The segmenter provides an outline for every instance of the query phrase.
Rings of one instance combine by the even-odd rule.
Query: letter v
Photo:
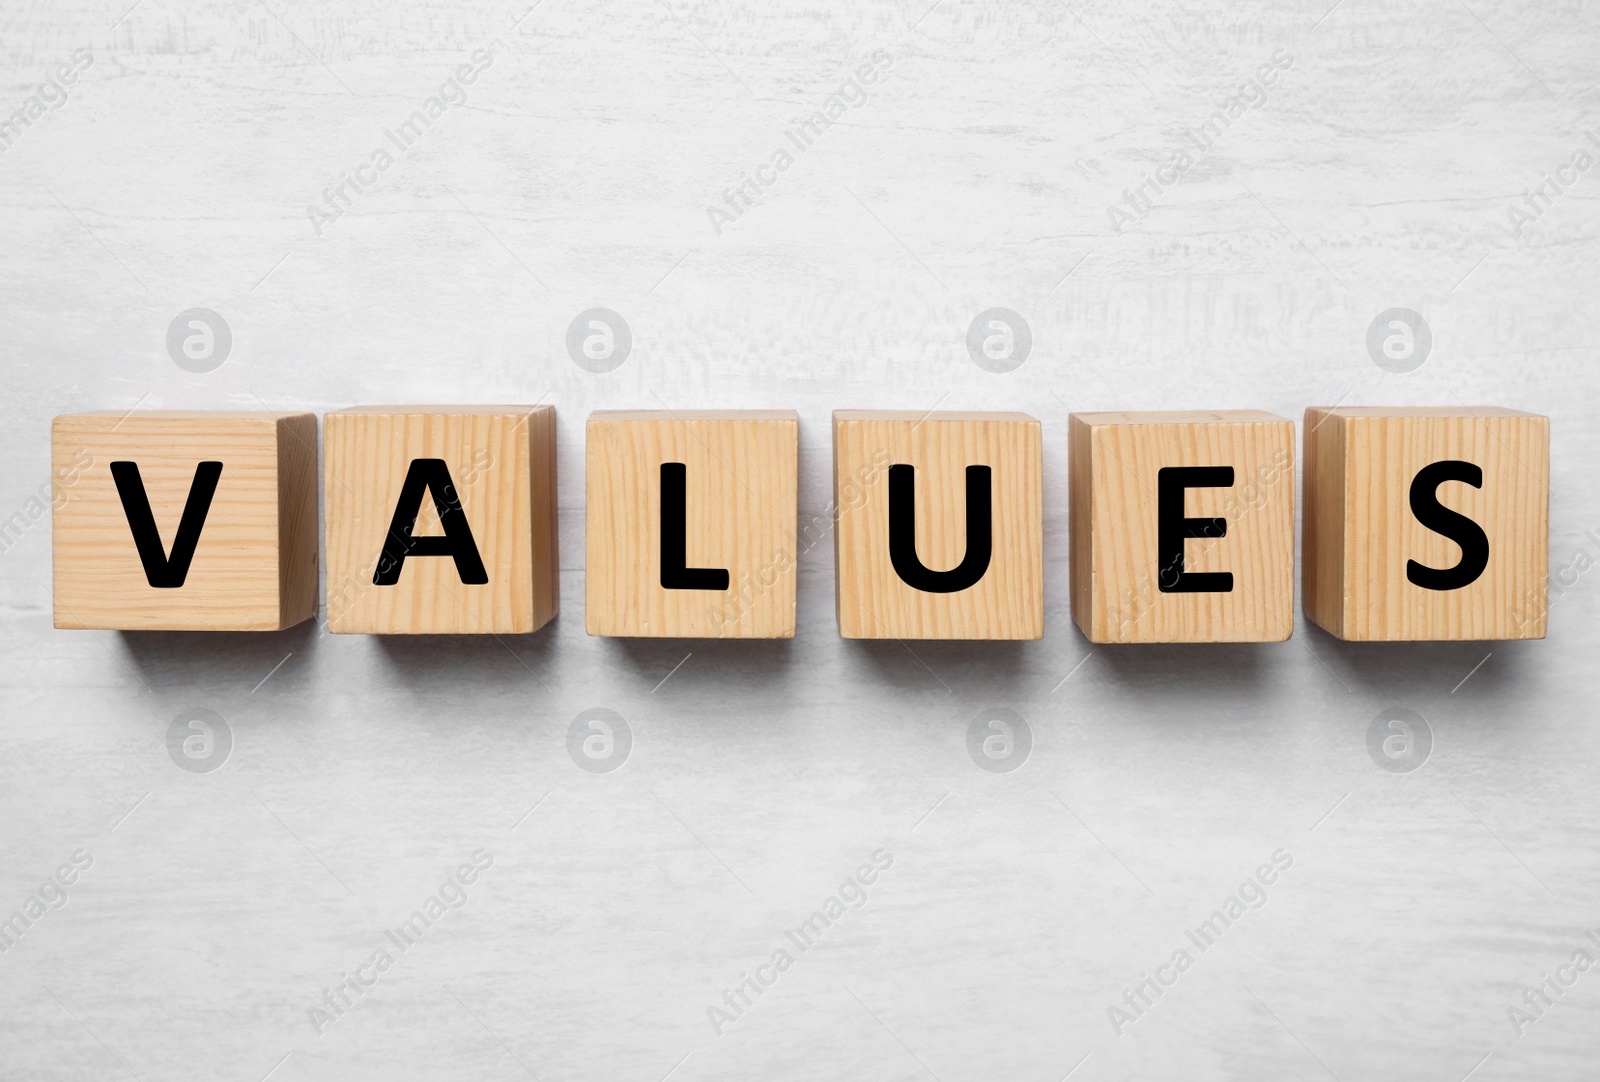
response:
[[[178,588],[184,585],[223,467],[219,461],[198,462],[169,558],[164,550],[138,466],[133,461],[113,461],[110,467],[149,585],[155,588]]]

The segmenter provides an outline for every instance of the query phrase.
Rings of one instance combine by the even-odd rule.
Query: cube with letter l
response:
[[[794,637],[798,547],[798,415],[792,410],[595,411],[587,423],[587,505],[586,630],[594,636],[761,638]]]

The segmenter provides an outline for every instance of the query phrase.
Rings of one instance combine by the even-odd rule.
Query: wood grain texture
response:
[[[558,611],[555,409],[542,406],[367,406],[331,412],[324,418],[328,625],[334,633],[389,634],[525,634],[551,621]],[[435,457],[445,461],[489,580],[486,584],[465,584],[450,557],[407,557],[397,584],[375,587],[373,578],[411,461]],[[416,537],[442,532],[433,499],[424,497],[414,530]]]
[[[595,411],[587,423],[587,518],[586,627],[591,636],[793,638],[796,624],[799,416],[792,410],[714,410],[710,411]],[[671,461],[685,465],[686,566],[727,569],[729,586],[725,591],[666,589],[661,586],[660,465]]]
[[[1541,415],[1497,407],[1383,408],[1312,408],[1306,410],[1307,441],[1304,588],[1306,616],[1334,635],[1353,641],[1539,639],[1546,635],[1549,510],[1549,419]],[[1483,470],[1482,488],[1448,481],[1436,488],[1438,503],[1477,522],[1489,539],[1489,561],[1482,574],[1469,585],[1453,590],[1427,590],[1407,580],[1407,561],[1441,569],[1454,566],[1462,556],[1457,543],[1421,524],[1410,509],[1410,488],[1418,470],[1441,459],[1471,462]]]
[[[316,420],[313,414],[260,411],[153,411],[98,411],[57,417],[52,424],[54,621],[56,627],[131,630],[275,631],[297,624],[314,614],[317,575]],[[164,549],[169,555],[200,461],[220,461],[223,467],[183,586],[174,588],[150,587],[109,464],[120,460],[136,462]]]
[[[1288,419],[1259,410],[1072,413],[1069,424],[1069,512],[1071,593],[1073,618],[1085,636],[1095,643],[1270,642],[1286,640],[1293,631],[1294,547],[1294,425]],[[1158,549],[1158,470],[1178,466],[1227,466],[1235,470],[1232,486],[1188,488],[1183,512],[1187,518],[1226,518],[1226,533],[1222,537],[1189,539],[1184,546],[1182,573],[1228,572],[1234,579],[1229,592],[1169,593],[1159,589],[1166,569]]]
[[[833,413],[836,603],[839,632],[844,638],[951,639],[1037,639],[1043,636],[1043,498],[1041,429],[1038,420],[1019,412],[940,412],[840,410]],[[943,571],[959,565],[967,549],[965,469],[973,465],[990,466],[993,526],[991,559],[984,577],[966,590],[944,594],[925,592],[908,585],[894,570],[889,551],[888,468],[901,463],[915,467],[915,544],[919,561],[930,570]]]

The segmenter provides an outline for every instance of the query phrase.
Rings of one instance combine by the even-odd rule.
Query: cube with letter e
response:
[[[1259,642],[1286,641],[1293,629],[1294,495],[1294,429],[1291,420],[1258,410],[1072,413],[1069,436],[1070,591],[1074,620],[1087,638],[1096,643]]]
[[[1535,639],[1545,637],[1548,548],[1549,418],[1513,409],[1463,406],[1431,408],[1309,408],[1305,416],[1306,441],[1303,588],[1307,617],[1339,638],[1362,641]]]

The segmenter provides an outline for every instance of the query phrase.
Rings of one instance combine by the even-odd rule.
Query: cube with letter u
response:
[[[834,412],[834,471],[837,613],[841,637],[854,638],[1027,640],[1043,637],[1042,439],[1039,421],[1023,413],[1006,412],[841,411]]]

